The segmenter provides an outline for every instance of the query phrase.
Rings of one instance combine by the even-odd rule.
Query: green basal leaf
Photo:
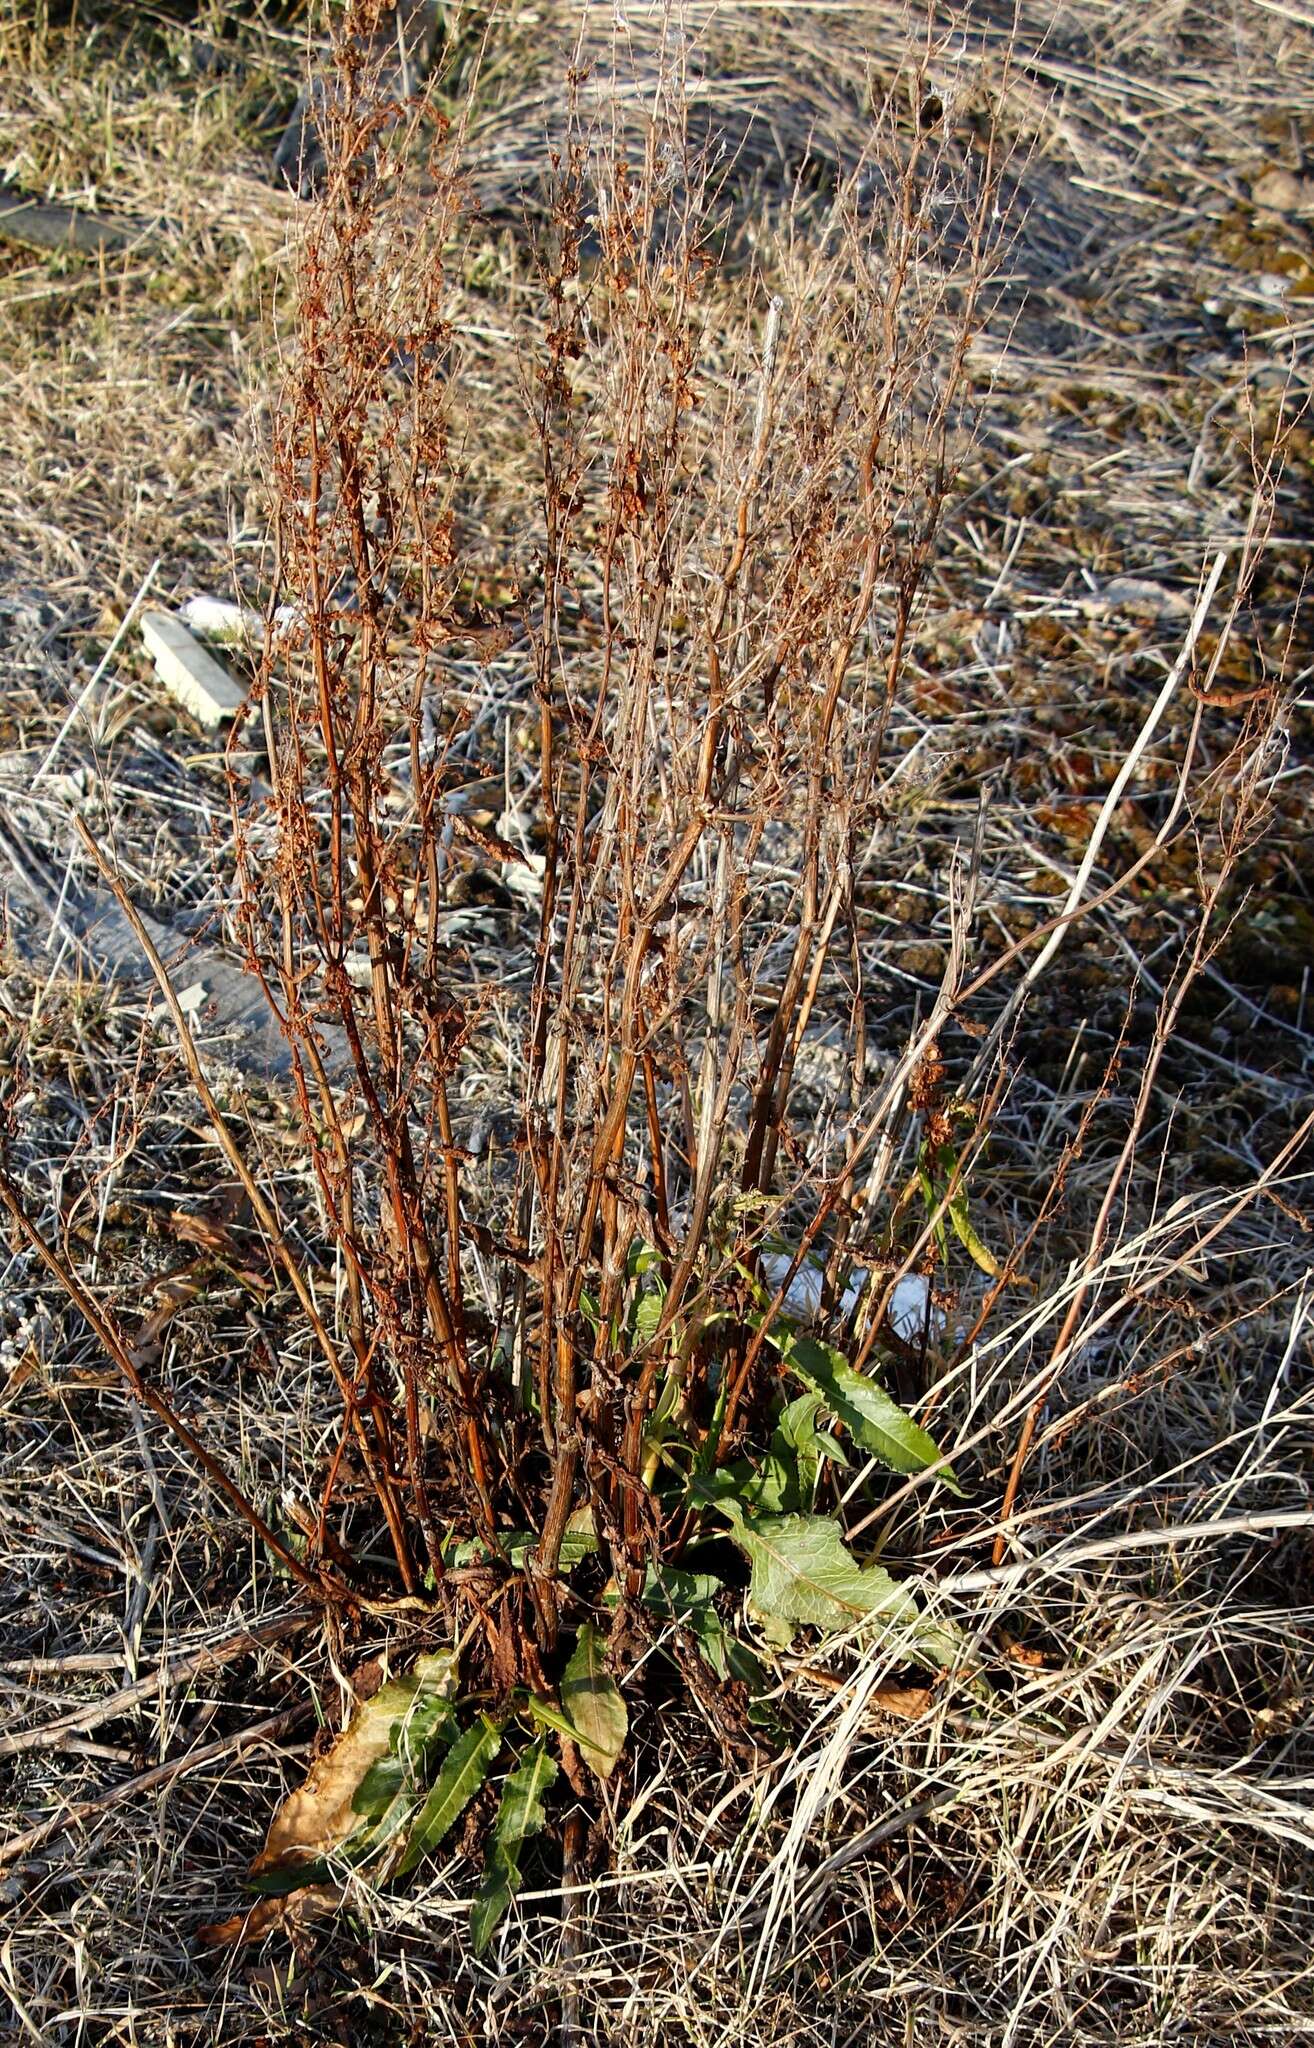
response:
[[[701,1477],[695,1472],[691,1474],[685,1490],[685,1503],[689,1508],[698,1509],[717,1505],[725,1501],[740,1501],[746,1488],[751,1485],[754,1477],[754,1468],[745,1460],[741,1459]]]
[[[582,1625],[575,1650],[567,1666],[561,1685],[562,1708],[576,1737],[584,1742],[591,1767],[602,1780],[609,1776],[619,1758],[628,1732],[628,1715],[622,1695],[604,1665],[605,1642],[595,1627],[587,1622]]]
[[[796,1461],[786,1456],[782,1456],[772,1449],[756,1468],[740,1469],[735,1476],[733,1485],[725,1489],[726,1495],[757,1511],[771,1513],[799,1510],[812,1507],[811,1491],[805,1503],[801,1496],[803,1491]]]
[[[294,1865],[277,1867],[248,1876],[243,1882],[243,1889],[263,1897],[285,1896],[309,1886],[322,1884],[332,1880],[333,1866],[328,1857],[317,1857]],[[335,1859],[341,1868],[344,1852],[338,1851]]]
[[[816,1417],[823,1403],[820,1393],[810,1392],[789,1403],[779,1415],[765,1460],[739,1490],[741,1499],[758,1510],[772,1513],[809,1511],[813,1505],[821,1460],[829,1457],[844,1465],[848,1461],[833,1437],[816,1428]]]
[[[898,1585],[881,1565],[862,1566],[845,1547],[839,1526],[829,1517],[802,1515],[747,1517],[726,1503],[723,1510],[732,1518],[731,1538],[747,1557],[751,1568],[749,1601],[770,1641],[786,1646],[799,1626],[811,1626],[830,1634],[873,1620],[905,1632],[937,1663],[948,1643],[944,1631],[928,1627],[922,1620],[916,1598],[908,1587]]]
[[[471,1911],[471,1940],[476,1955],[484,1953],[521,1884],[520,1852],[524,1842],[542,1829],[546,1820],[544,1800],[557,1776],[557,1766],[540,1737],[506,1781],[488,1855],[483,1882]]]
[[[840,1352],[803,1332],[775,1338],[789,1369],[823,1399],[827,1408],[849,1431],[856,1443],[899,1474],[922,1471],[939,1460],[942,1453],[931,1437],[872,1379],[856,1371]],[[951,1470],[945,1466],[939,1475],[954,1492],[959,1490]]]
[[[456,1730],[455,1711],[450,1697],[442,1692],[429,1690],[427,1681],[416,1693],[407,1713],[390,1730],[389,1751],[370,1766],[361,1780],[352,1801],[355,1811],[370,1819],[379,1819],[398,1796],[422,1783],[428,1761],[436,1748],[451,1740]],[[455,1684],[455,1660],[449,1652],[440,1659],[421,1658],[416,1665],[445,1665],[443,1684]]]
[[[651,1413],[647,1434],[651,1437],[662,1430],[675,1413],[679,1405],[682,1389],[680,1377],[674,1373],[666,1375],[658,1400]]]
[[[526,1702],[527,1711],[540,1726],[552,1730],[571,1742],[578,1743],[583,1739],[571,1721],[547,1700],[532,1694]]]
[[[723,1583],[713,1574],[695,1572],[671,1565],[649,1564],[640,1598],[650,1610],[669,1619],[683,1621],[698,1609],[709,1607],[717,1595],[724,1590]]]
[[[757,1656],[731,1633],[714,1604],[716,1595],[725,1589],[715,1575],[691,1572],[667,1565],[649,1566],[641,1598],[650,1611],[687,1627],[694,1636],[704,1659],[720,1681],[737,1680],[756,1693],[765,1686],[765,1675]]]
[[[441,1843],[482,1786],[501,1745],[502,1728],[483,1714],[455,1741],[447,1753],[437,1777],[416,1818],[396,1875],[405,1876]]]
[[[700,1479],[707,1479],[716,1469],[720,1443],[728,1399],[728,1383],[723,1376],[715,1398],[712,1415],[706,1436],[697,1453],[694,1464],[694,1476]]]
[[[458,1658],[454,1650],[420,1656],[407,1675],[389,1681],[359,1707],[331,1749],[314,1762],[305,1781],[282,1804],[249,1876],[252,1889],[265,1894],[284,1894],[327,1878],[333,1865],[359,1867],[377,1853],[415,1813],[433,1757],[457,1732],[451,1695],[455,1689]]]
[[[566,1572],[599,1549],[591,1509],[586,1506],[572,1514],[563,1533],[559,1558],[559,1569]],[[540,1539],[532,1533],[518,1532],[500,1538],[505,1556],[515,1570],[521,1570]]]

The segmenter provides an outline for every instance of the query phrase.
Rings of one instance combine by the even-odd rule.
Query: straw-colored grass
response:
[[[986,1659],[989,1690],[924,1685],[888,1647],[802,1642],[778,1670],[784,1751],[749,1761],[676,1691],[646,1727],[562,1898],[559,1852],[547,1850],[488,1958],[466,1952],[473,1837],[404,1894],[357,1888],[342,1913],[218,1956],[196,1934],[241,1905],[240,1876],[322,1722],[336,1725],[385,1648],[404,1656],[406,1617],[363,1616],[354,1635],[308,1620],[212,1491],[141,1413],[15,1238],[3,1252],[0,1467],[5,1805],[0,1989],[12,2038],[54,2043],[461,2042],[743,2043],[1286,2044],[1314,2032],[1310,1184],[1311,940],[1309,638],[1300,606],[1311,505],[1307,427],[1314,216],[1251,198],[1266,172],[1314,175],[1314,32],[1297,4],[1028,5],[937,19],[931,69],[965,166],[990,132],[1006,146],[1010,246],[997,309],[969,356],[973,403],[891,740],[904,757],[890,861],[863,901],[871,1066],[894,1058],[934,1000],[949,943],[949,863],[980,825],[978,942],[985,960],[1050,917],[1071,888],[1104,799],[1178,653],[1208,563],[1228,554],[1194,679],[1214,650],[1268,458],[1267,545],[1202,703],[1185,676],[1101,847],[1096,882],[1118,876],[1154,841],[1196,717],[1200,845],[1212,862],[1247,724],[1283,694],[1260,762],[1269,815],[1217,906],[1220,939],[1137,1102],[1159,1010],[1209,882],[1188,839],[1067,938],[1005,1044],[1012,1071],[973,1190],[973,1219],[998,1253],[1031,1235],[1019,1277],[978,1340],[957,1353],[985,1287],[963,1283],[928,1387],[970,1492],[931,1511],[913,1489],[888,1521],[889,1552]],[[261,593],[268,525],[263,457],[298,206],[268,180],[271,143],[295,93],[305,29],[298,9],[79,10],[74,32],[13,3],[0,18],[0,172],[32,194],[124,218],[140,233],[102,260],[0,248],[0,828],[38,883],[14,876],[0,1034],[11,1159],[92,1297],[156,1313],[170,1283],[195,1289],[161,1330],[149,1369],[266,1515],[296,1531],[337,1438],[319,1370],[183,1075],[149,978],[111,980],[35,906],[92,883],[71,822],[84,815],[154,914],[212,939],[229,830],[222,763],[162,695],[129,634],[41,780],[35,774],[135,594]],[[872,92],[911,69],[927,25],[884,0],[772,9],[730,1],[689,21],[698,119],[728,140],[726,331],[750,291],[795,290],[835,177],[862,147]],[[532,211],[578,9],[462,9],[448,97],[471,94],[469,164],[485,213],[455,298],[462,350],[460,534],[479,599],[519,567],[534,483],[516,350],[534,331],[520,182]],[[289,1214],[310,1215],[306,1165],[277,1088],[226,1068],[225,1099]],[[526,661],[452,663],[514,789],[530,784]],[[529,958],[529,919],[489,881],[462,908],[465,951],[483,979]],[[490,1007],[468,1111],[498,1108],[518,1051]],[[992,1551],[1020,1427],[1044,1397],[1002,1561]],[[823,1143],[831,1076],[823,1058],[798,1083]],[[1136,1115],[1140,1141],[1101,1236],[1104,1191]],[[944,1054],[966,1075],[981,1040],[946,1032]],[[1053,1379],[1053,1340],[1075,1303],[1078,1331]],[[651,10],[626,8],[641,71]],[[1062,1204],[1041,1210],[1066,1145]]]

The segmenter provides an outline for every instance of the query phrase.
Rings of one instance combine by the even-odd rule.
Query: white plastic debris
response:
[[[241,707],[247,693],[173,614],[155,611],[141,615],[142,638],[155,663],[156,673],[169,691],[200,724],[212,730],[234,716]]]
[[[1193,602],[1188,594],[1154,582],[1132,577],[1117,577],[1077,599],[1080,607],[1087,615],[1099,617],[1122,613],[1138,619],[1172,619],[1190,616]]]
[[[527,851],[521,862],[509,862],[502,871],[501,880],[508,890],[530,906],[541,904],[546,870],[546,857],[533,851]]]
[[[180,610],[180,616],[191,631],[206,638],[237,641],[245,639],[260,623],[254,611],[233,601],[198,594],[186,600]]]
[[[179,1009],[194,1023],[200,1018],[208,996],[208,991],[204,982],[198,980],[175,992]],[[150,1016],[153,1022],[160,1023],[166,1021],[171,1014],[168,1004],[161,998],[151,1006]]]
[[[785,1313],[802,1321],[814,1318],[821,1312],[824,1270],[813,1262],[805,1262],[789,1284],[782,1305]],[[760,1266],[763,1282],[774,1292],[781,1284],[793,1261],[789,1254],[768,1253],[761,1256]],[[848,1316],[856,1306],[867,1279],[866,1271],[858,1270],[851,1277],[839,1305],[841,1315]]]
[[[823,1273],[815,1267],[805,1264],[790,1282],[782,1303],[784,1313],[804,1319],[815,1317],[820,1312],[822,1295]],[[759,1263],[763,1282],[774,1293],[784,1280],[792,1261],[787,1254],[763,1254]]]

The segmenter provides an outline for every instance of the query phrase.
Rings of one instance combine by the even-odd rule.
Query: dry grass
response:
[[[856,2043],[879,2030],[910,2042],[1288,2042],[1312,2032],[1309,1152],[1290,1149],[1310,1093],[1309,639],[1299,608],[1309,510],[1310,221],[1251,203],[1255,178],[1314,159],[1314,39],[1295,6],[1171,4],[971,12],[939,42],[933,68],[963,166],[991,126],[1012,147],[1012,256],[998,313],[972,352],[974,411],[890,743],[908,759],[891,859],[862,905],[872,1062],[891,1060],[936,996],[949,937],[946,874],[990,787],[981,843],[981,958],[1035,929],[1067,894],[1102,799],[1180,647],[1204,565],[1227,546],[1231,589],[1259,470],[1281,442],[1270,544],[1201,708],[1185,684],[1168,709],[1096,872],[1121,874],[1160,828],[1195,717],[1202,847],[1227,811],[1226,766],[1270,681],[1286,702],[1264,769],[1271,812],[1219,910],[1233,921],[1166,1047],[1059,1380],[1048,1374],[1202,885],[1189,839],[1069,938],[1020,1021],[972,1212],[996,1250],[1033,1231],[1062,1148],[1083,1131],[1059,1207],[1031,1235],[1023,1275],[977,1343],[936,1360],[937,1429],[962,1448],[970,1505],[896,1507],[887,1544],[987,1656],[989,1696],[947,1686],[917,1697],[895,1649],[833,1646],[780,1672],[785,1756],[747,1773],[675,1699],[642,1730],[609,1847],[594,1843],[566,1904],[549,1859],[486,1965],[465,1954],[464,1911],[477,1866],[457,1853],[413,1896],[358,1894],[341,1919],[218,1961],[197,1951],[196,1929],[233,1909],[238,1878],[320,1715],[331,1722],[398,1624],[367,1616],[354,1639],[308,1627],[97,1712],[126,1683],[295,1609],[214,1495],[123,1397],[88,1337],[15,1246],[6,1254],[0,1492],[9,1735],[84,1716],[7,1759],[9,1931],[0,1958],[14,2039],[139,2042],[356,2040]],[[257,126],[285,84],[298,30],[284,18],[233,25],[242,70],[195,71],[213,20],[104,22],[74,39],[7,17],[0,105],[6,175],[51,197],[120,211],[152,232],[101,267],[4,251],[0,615],[6,624],[0,826],[81,886],[73,813],[108,835],[139,898],[182,925],[217,908],[228,828],[221,763],[178,722],[127,643],[43,782],[32,777],[135,591],[258,590],[266,525],[257,453],[291,203],[267,186]],[[26,1077],[12,1151],[90,1290],[155,1312],[166,1276],[197,1290],[160,1331],[157,1377],[266,1513],[295,1527],[335,1439],[316,1367],[196,1108],[145,981],[106,983],[13,892],[3,1068]],[[706,30],[709,123],[728,122],[755,265],[789,301],[833,172],[863,135],[867,75],[888,83],[915,44],[901,10],[872,1],[838,10],[720,8]],[[552,27],[514,11],[461,44],[488,220],[461,283],[462,387],[471,425],[459,517],[477,596],[492,600],[527,531],[531,457],[513,344],[527,337],[527,255],[509,192],[558,104]],[[518,769],[528,662],[455,663],[475,723]],[[228,1086],[279,1196],[304,1214],[307,1169],[276,1090]],[[473,978],[513,972],[530,918],[491,883],[472,883],[461,935]],[[1000,1568],[990,1545],[1021,1418],[1049,1392]],[[491,1019],[467,1114],[499,1102],[515,1051]],[[722,280],[729,331],[749,289],[746,259]],[[777,158],[806,184],[789,228]],[[958,1034],[943,1049],[965,1075],[980,1042]],[[950,1323],[970,1329],[979,1298],[965,1282]],[[824,1128],[825,1063],[802,1086]]]

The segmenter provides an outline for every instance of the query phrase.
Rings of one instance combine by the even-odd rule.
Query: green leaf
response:
[[[483,1714],[453,1743],[414,1824],[397,1872],[399,1877],[408,1874],[420,1860],[438,1846],[484,1783],[488,1770],[501,1745],[501,1728]]]
[[[591,1508],[586,1506],[572,1514],[563,1533],[559,1557],[559,1569],[565,1573],[598,1549]],[[514,1569],[521,1570],[540,1539],[532,1533],[518,1532],[500,1538],[506,1556]]]
[[[898,1473],[920,1472],[938,1461],[942,1454],[932,1438],[873,1380],[857,1372],[838,1351],[808,1335],[799,1333],[777,1340],[789,1370],[823,1398],[827,1407],[849,1430],[856,1443]],[[940,1475],[953,1492],[959,1490],[950,1468],[944,1467]]]
[[[431,1757],[450,1737],[455,1726],[450,1697],[456,1685],[457,1654],[449,1650],[419,1657],[407,1676],[391,1680],[360,1706],[331,1749],[314,1762],[305,1781],[282,1803],[249,1876],[252,1889],[268,1894],[290,1892],[306,1884],[324,1881],[332,1859],[359,1866],[411,1816]]]
[[[649,1416],[644,1435],[645,1448],[650,1451],[659,1446],[669,1437],[680,1433],[678,1423],[672,1422],[679,1412],[683,1393],[682,1378],[678,1372],[672,1372],[665,1377],[660,1394]]]
[[[735,1474],[735,1484],[724,1491],[753,1509],[769,1513],[808,1510],[814,1505],[811,1490],[804,1501],[797,1465],[793,1460],[779,1455],[772,1449],[758,1467]]]
[[[439,1692],[418,1690],[406,1714],[390,1730],[389,1751],[370,1766],[362,1778],[352,1801],[355,1811],[371,1819],[380,1819],[398,1796],[421,1782],[429,1756],[455,1733],[455,1711],[450,1698]],[[454,1659],[448,1657],[448,1664],[454,1681]],[[437,1663],[437,1659],[421,1658],[419,1664]]]
[[[293,1865],[279,1866],[250,1875],[243,1881],[243,1889],[264,1897],[285,1896],[309,1886],[328,1883],[333,1877],[333,1864],[327,1856],[319,1856]]]
[[[694,1636],[703,1658],[721,1682],[734,1678],[755,1692],[764,1688],[765,1676],[757,1656],[732,1634],[714,1603],[716,1595],[724,1590],[722,1582],[711,1574],[697,1573],[666,1565],[649,1565],[641,1598],[651,1611],[686,1626]]]
[[[603,1665],[604,1641],[592,1623],[582,1624],[575,1650],[567,1666],[561,1685],[562,1707],[577,1737],[586,1744],[590,1765],[602,1780],[609,1776],[619,1758],[628,1732],[628,1715],[621,1693]]]
[[[721,1466],[703,1478],[695,1472],[690,1478],[685,1491],[685,1503],[689,1508],[698,1509],[719,1505],[727,1501],[742,1503],[746,1490],[753,1485],[756,1469],[745,1459],[738,1459],[731,1464]]]
[[[649,1610],[674,1620],[685,1620],[696,1610],[710,1606],[716,1595],[724,1590],[723,1583],[714,1574],[692,1572],[676,1566],[649,1564],[641,1596]]]
[[[521,1884],[520,1851],[525,1841],[541,1830],[545,1823],[544,1799],[557,1776],[557,1766],[540,1737],[506,1781],[488,1855],[483,1882],[471,1912],[471,1937],[475,1954],[483,1954]]]
[[[728,1399],[728,1382],[723,1375],[715,1398],[712,1415],[706,1436],[697,1453],[693,1469],[696,1478],[704,1479],[709,1477],[716,1468]]]
[[[783,1409],[777,1426],[785,1441],[803,1448],[819,1459],[828,1459],[844,1468],[850,1463],[847,1454],[831,1432],[817,1427],[815,1417],[806,1418],[806,1405],[818,1397],[815,1392],[798,1397]]]
[[[656,1332],[661,1317],[665,1299],[665,1288],[659,1284],[640,1294],[633,1307],[632,1318],[633,1335],[636,1348],[649,1344]]]
[[[938,1204],[938,1200],[931,1177],[923,1164],[919,1163],[916,1172],[918,1181],[928,1216],[934,1216]],[[947,1261],[947,1239],[943,1219],[938,1217],[933,1226],[933,1232],[942,1262]]]
[[[771,1513],[811,1511],[822,1454],[817,1442],[816,1417],[822,1404],[820,1395],[811,1391],[788,1404],[779,1415],[765,1458],[755,1472],[751,1472],[739,1491],[742,1501],[758,1510]]]
[[[582,1738],[572,1722],[547,1700],[536,1695],[530,1695],[526,1703],[528,1712],[540,1725],[557,1733],[572,1742],[579,1742]]]
[[[976,1265],[990,1277],[999,1277],[1001,1269],[997,1261],[980,1239],[969,1219],[967,1194],[961,1186],[949,1200],[947,1213],[956,1235]]]
[[[732,1518],[732,1539],[748,1558],[751,1568],[749,1599],[770,1640],[782,1646],[791,1642],[796,1625],[814,1626],[829,1634],[872,1619],[915,1631],[920,1618],[916,1598],[878,1565],[863,1567],[844,1546],[839,1526],[828,1517],[800,1515],[772,1516],[749,1520],[727,1502],[722,1509]]]

